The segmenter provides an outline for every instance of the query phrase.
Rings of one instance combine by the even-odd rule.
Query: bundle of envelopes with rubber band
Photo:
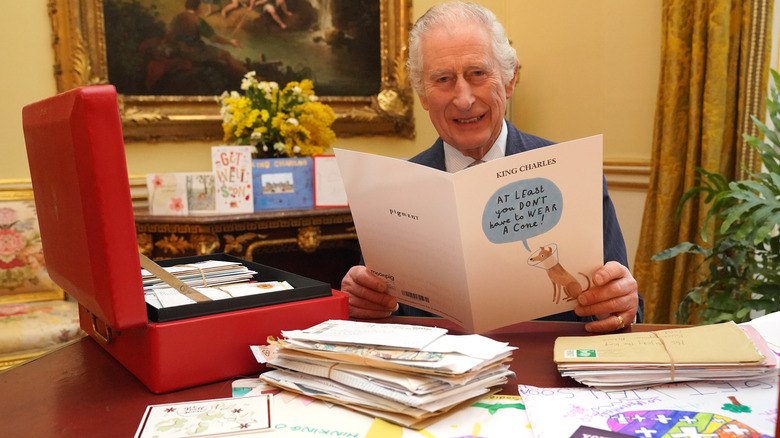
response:
[[[626,387],[641,387],[658,384],[700,380],[724,380],[753,378],[778,374],[778,360],[761,335],[751,326],[727,322],[719,324],[661,330],[652,332],[621,333],[597,336],[559,337],[554,345],[554,359],[562,376],[570,376],[582,384],[607,389],[618,389]]]
[[[421,326],[330,320],[305,330],[282,331],[283,339],[269,339],[269,345],[251,347],[258,361],[274,368],[260,375],[260,379],[275,386],[347,407],[406,427],[420,428],[442,415],[460,406],[467,406],[472,401],[498,391],[496,387],[504,384],[513,373],[508,366],[514,347],[479,335],[448,335],[445,329]]]

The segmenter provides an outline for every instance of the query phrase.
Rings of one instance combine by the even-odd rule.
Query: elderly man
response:
[[[477,4],[454,1],[435,5],[416,22],[410,34],[408,70],[412,84],[440,137],[432,147],[413,157],[410,161],[451,172],[459,171],[475,162],[486,161],[552,144],[548,141],[519,131],[504,119],[507,101],[514,89],[519,64],[515,51],[510,45],[503,28],[492,12]],[[554,315],[549,319],[587,322],[585,329],[592,332],[605,332],[620,329],[634,321],[642,321],[642,301],[637,292],[637,284],[627,267],[625,245],[604,180],[603,198],[604,266],[593,274],[594,287],[579,296],[574,311]],[[390,315],[431,316],[426,312],[397,302],[395,298],[387,294],[387,284],[362,266],[351,267],[342,282],[342,290],[349,294],[350,316],[357,318],[382,318]]]

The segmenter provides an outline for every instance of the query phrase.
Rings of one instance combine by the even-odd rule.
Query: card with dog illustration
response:
[[[375,274],[387,282],[389,293],[402,302],[450,319],[469,331],[480,332],[573,309],[578,295],[592,286],[592,274],[603,265],[602,186],[602,139],[600,135],[549,146],[504,157],[452,174],[404,160],[339,149],[335,151],[366,265]]]

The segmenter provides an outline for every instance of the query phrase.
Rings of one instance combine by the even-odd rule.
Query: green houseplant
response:
[[[747,180],[729,182],[723,175],[696,168],[698,184],[684,193],[677,211],[678,220],[684,204],[699,195],[706,195],[704,202],[708,207],[701,232],[702,241],[707,242],[707,226],[709,221],[715,221],[715,230],[711,246],[707,248],[686,241],[656,254],[651,260],[665,260],[683,253],[703,254],[703,263],[707,265],[708,275],[685,295],[676,314],[679,323],[687,323],[692,309],[699,309],[699,316],[704,324],[728,321],[743,322],[751,319],[751,310],[770,312],[780,311],[780,233],[777,228],[780,223],[780,113],[780,74],[771,70],[774,85],[767,103],[769,122],[766,126],[755,117],[750,117],[764,136],[764,140],[744,134],[745,140],[756,150],[764,165],[765,171],[750,174]]]

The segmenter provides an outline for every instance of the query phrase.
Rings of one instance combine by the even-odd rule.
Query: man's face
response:
[[[515,77],[507,85],[503,84],[498,63],[493,53],[487,31],[479,25],[472,23],[459,24],[455,26],[434,28],[423,38],[421,48],[424,95],[420,95],[421,104],[429,113],[429,117],[442,139],[465,155],[478,159],[487,152],[500,134],[507,100],[514,88]]]

